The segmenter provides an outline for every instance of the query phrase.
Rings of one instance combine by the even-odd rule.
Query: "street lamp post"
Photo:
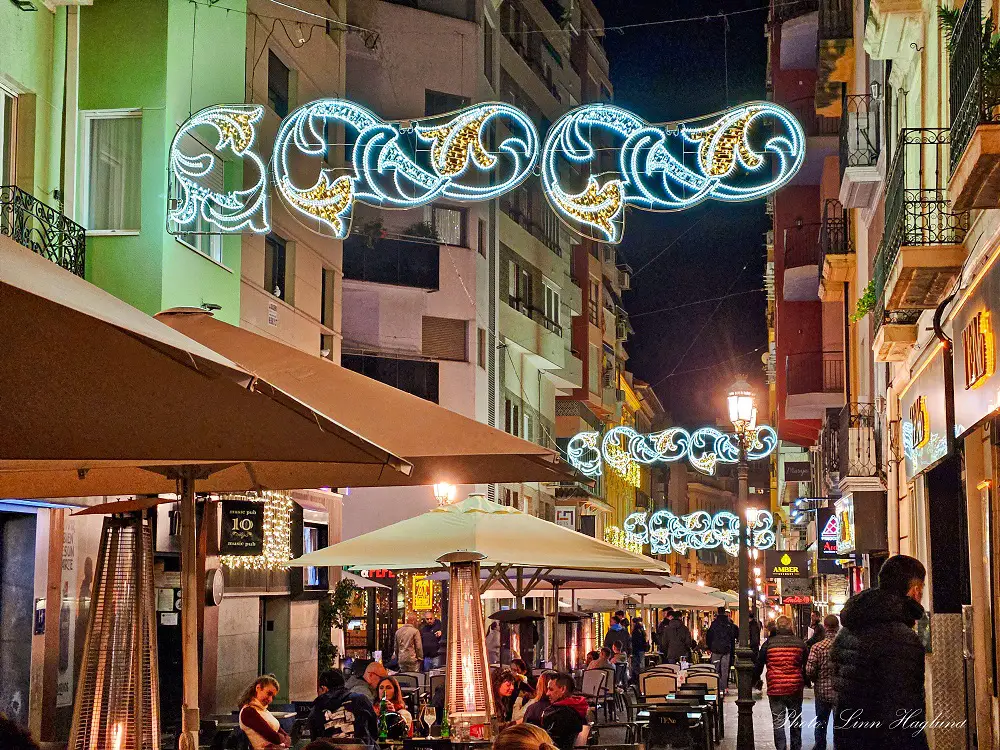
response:
[[[747,517],[748,495],[748,476],[747,443],[749,436],[756,426],[756,408],[752,391],[744,378],[740,378],[734,385],[728,396],[729,415],[734,426],[739,446],[738,475],[739,488],[737,516],[740,520],[739,549],[739,587],[740,591],[739,610],[740,615],[739,632],[739,642],[736,653],[738,724],[736,742],[737,750],[754,750],[753,708],[755,703],[752,693],[753,664],[751,658],[749,623],[750,604],[749,599],[749,558],[748,539],[749,525]]]

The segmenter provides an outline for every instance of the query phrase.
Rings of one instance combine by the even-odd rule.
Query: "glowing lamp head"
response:
[[[446,482],[441,482],[433,485],[433,492],[439,506],[450,504],[455,500],[457,490],[456,486]]]
[[[705,581],[702,579],[698,579],[697,581],[697,585],[700,586],[705,586]]]
[[[745,377],[741,376],[733,385],[727,397],[730,421],[732,422],[737,433],[744,433],[756,427],[756,408],[754,395]]]

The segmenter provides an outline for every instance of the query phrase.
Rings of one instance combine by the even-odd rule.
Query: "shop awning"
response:
[[[176,491],[176,481],[166,476],[174,466],[196,467],[199,491],[227,491],[389,483],[412,468],[406,461],[225,358],[42,257],[0,235],[0,338],[5,346],[0,362],[0,401],[0,498],[35,498],[166,493]]]
[[[630,552],[520,511],[474,495],[461,502],[440,507],[420,515],[311,553],[292,561],[292,566],[343,566],[366,569],[401,569],[424,570],[441,567],[437,561],[446,555],[456,552],[475,552],[485,556],[480,565],[491,568],[521,566],[543,569],[563,569],[637,573],[670,571],[665,563]]]
[[[457,485],[528,481],[551,482],[574,479],[569,466],[561,463],[555,452],[482,423],[293,347],[223,322],[201,309],[180,307],[157,315],[160,321],[230,359],[347,428],[359,432],[414,464],[411,475],[386,474],[377,485],[428,485],[443,481]]]

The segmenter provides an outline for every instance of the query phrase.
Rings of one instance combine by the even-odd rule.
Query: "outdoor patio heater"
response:
[[[150,524],[138,513],[108,517],[104,520],[94,581],[92,600],[77,691],[69,746],[70,750],[160,750],[158,676],[157,671],[152,542]]]
[[[440,557],[438,562],[448,564],[450,569],[446,702],[446,708],[454,737],[459,741],[467,740],[470,730],[473,738],[478,739],[476,727],[482,727],[483,739],[489,739],[491,718],[495,715],[485,640],[485,624],[480,592],[480,561],[484,556],[475,552],[457,552]]]

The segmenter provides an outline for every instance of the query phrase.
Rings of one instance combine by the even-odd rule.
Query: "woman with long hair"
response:
[[[412,716],[408,710],[398,681],[391,677],[384,677],[378,682],[376,691],[378,697],[374,705],[376,716],[380,716],[380,709],[382,700],[386,701],[389,711],[399,714],[405,721],[408,729],[412,726],[413,720]]]
[[[515,724],[504,729],[497,735],[494,745],[494,750],[557,750],[550,736],[540,726],[529,724]]]
[[[549,683],[556,673],[552,671],[545,671],[538,678],[533,699],[528,704],[525,709],[522,721],[527,724],[532,724],[540,727],[543,713],[550,704],[547,694],[547,690]]]
[[[268,708],[280,689],[280,685],[273,675],[261,675],[249,686],[239,700],[239,725],[246,735],[253,750],[272,750],[291,747],[291,742],[289,735],[281,729],[278,719],[271,714]]]

